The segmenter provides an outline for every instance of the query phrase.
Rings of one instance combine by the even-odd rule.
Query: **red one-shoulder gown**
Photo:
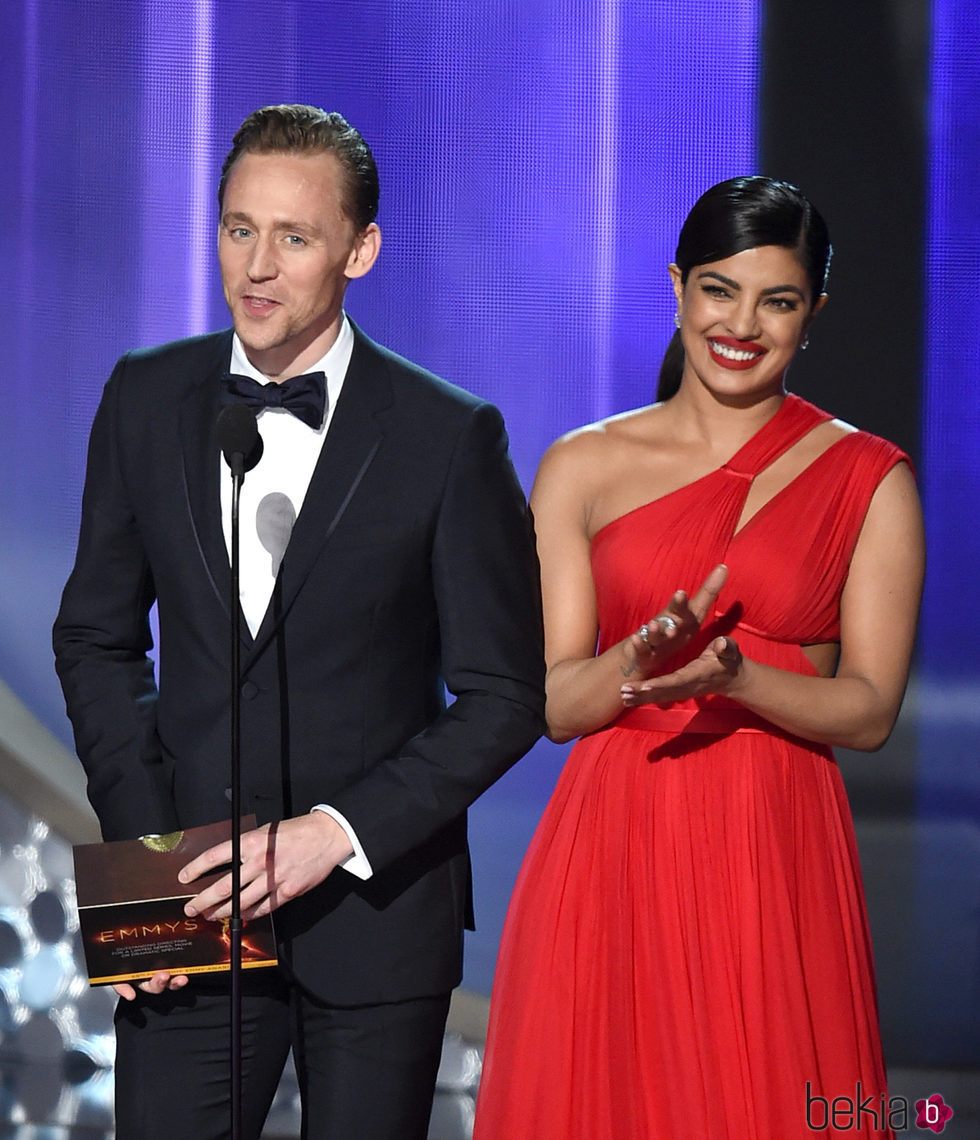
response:
[[[829,748],[791,736],[727,699],[716,697],[633,710],[576,743],[530,847],[512,899],[499,954],[474,1140],[816,1140],[834,1140],[845,1132],[847,1100],[854,1102],[853,1132],[863,1136],[890,1136],[869,935],[852,823],[838,767]],[[807,675],[815,672],[800,646],[839,640],[839,607],[850,559],[871,497],[888,469],[908,458],[890,443],[860,431],[845,434],[736,532],[751,479],[829,415],[790,395],[775,415],[723,468],[609,523],[591,545],[600,623],[600,650],[619,641],[658,611],[678,585],[692,590],[719,561],[729,566],[729,578],[689,658],[720,632],[732,633],[748,658]]]

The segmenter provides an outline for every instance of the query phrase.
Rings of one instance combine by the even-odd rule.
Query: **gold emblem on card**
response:
[[[140,841],[148,850],[159,853],[168,853],[176,850],[184,836],[184,831],[180,830],[171,833],[160,835],[151,834],[140,837]]]

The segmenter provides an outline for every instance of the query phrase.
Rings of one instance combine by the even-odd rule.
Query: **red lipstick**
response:
[[[768,351],[765,347],[755,342],[724,336],[711,336],[707,338],[709,353],[713,361],[723,368],[739,371],[748,369],[754,366]],[[752,354],[744,358],[737,359],[720,353],[715,350],[714,345],[722,346],[741,354]]]

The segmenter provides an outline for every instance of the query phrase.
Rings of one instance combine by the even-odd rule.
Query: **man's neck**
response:
[[[255,350],[238,338],[241,350],[252,367],[268,382],[279,384],[313,369],[335,346],[345,319],[343,311],[327,332],[319,335],[306,346],[297,351],[286,351],[287,345],[267,350]]]
[[[243,343],[242,347],[249,361],[269,382],[282,383],[309,370],[327,355],[336,343],[344,318],[342,311],[328,329],[318,335],[305,346],[282,345],[266,350],[254,350]]]

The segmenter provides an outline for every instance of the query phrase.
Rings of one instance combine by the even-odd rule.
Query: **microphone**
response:
[[[236,1140],[241,1136],[242,1100],[242,1002],[241,985],[242,963],[241,870],[241,696],[240,629],[241,619],[239,545],[239,513],[240,493],[245,473],[255,467],[263,453],[263,441],[258,430],[255,412],[243,403],[231,403],[222,408],[216,420],[216,437],[232,476],[230,556],[230,719],[232,882],[231,915],[229,921],[229,949],[231,1016],[231,1137]]]
[[[224,407],[218,415],[216,428],[219,446],[234,476],[241,478],[256,466],[263,454],[263,442],[258,430],[255,412],[243,403],[233,403]]]

